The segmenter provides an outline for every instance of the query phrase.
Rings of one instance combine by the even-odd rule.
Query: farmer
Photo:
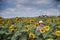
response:
[[[43,35],[38,31],[42,28],[44,28],[44,22],[43,21],[39,21],[39,25],[36,29],[36,32],[38,37],[43,39],[44,40],[44,39]]]

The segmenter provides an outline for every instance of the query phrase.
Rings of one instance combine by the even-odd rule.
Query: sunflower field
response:
[[[60,16],[45,16],[31,17],[23,17],[9,18],[4,18],[0,16],[0,40],[43,40],[43,39],[38,37],[37,34],[41,33],[42,33],[42,34],[44,38],[44,40],[60,40]],[[39,23],[38,23],[41,19],[44,23],[45,28],[44,29],[40,29],[40,32],[38,33],[39,32],[35,32],[37,27],[39,26]]]

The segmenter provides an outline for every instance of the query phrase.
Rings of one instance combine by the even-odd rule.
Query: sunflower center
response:
[[[59,32],[56,34],[60,34]]]
[[[31,22],[33,22],[32,20]]]
[[[45,30],[40,30],[43,32]]]
[[[28,27],[25,28],[28,29]]]
[[[48,29],[48,27],[45,28]]]
[[[33,35],[30,36],[33,38]]]

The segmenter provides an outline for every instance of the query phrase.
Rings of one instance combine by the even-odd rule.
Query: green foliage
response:
[[[50,26],[50,30],[45,32],[43,35],[43,36],[45,39],[49,38],[53,38],[55,40],[59,40],[60,38],[60,37],[58,37],[54,34],[55,30],[60,30],[60,23],[59,25],[55,22],[52,21],[48,23],[47,24],[46,19],[50,20],[47,18],[54,19],[54,17],[41,16],[35,18],[36,20],[34,24],[32,24],[29,23],[29,19],[34,19],[32,18],[27,17],[29,18],[18,18],[20,19],[18,23],[15,22],[15,18],[9,19],[13,21],[12,22],[10,25],[6,25],[7,19],[3,19],[2,21],[4,21],[4,25],[0,26],[0,40],[43,40],[43,39],[38,37],[36,34],[40,34],[41,33],[37,33],[35,32],[36,28],[34,28],[34,25],[36,22],[37,24],[39,20],[43,20],[44,21],[44,25],[49,25]],[[36,38],[34,39],[29,38],[29,36],[28,36],[30,32],[34,33],[36,36]],[[10,32],[9,27],[12,25],[14,25],[15,28],[13,28],[17,31],[15,32]],[[24,27],[25,25],[29,25],[29,26],[31,30],[30,31],[26,31]],[[28,21],[28,22],[24,20],[27,19]],[[58,21],[58,20],[57,19],[57,21]]]

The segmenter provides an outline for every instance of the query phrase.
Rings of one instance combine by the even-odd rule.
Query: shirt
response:
[[[40,35],[40,34],[39,30],[44,27],[38,26],[36,29],[36,34],[39,35]]]

